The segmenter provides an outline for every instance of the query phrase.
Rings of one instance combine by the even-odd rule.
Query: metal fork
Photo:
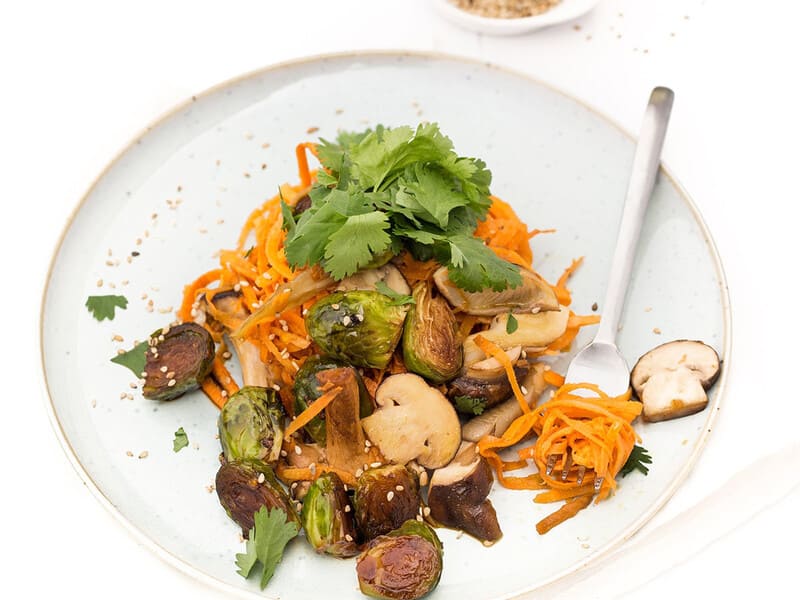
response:
[[[652,92],[646,109],[635,153],[616,245],[613,257],[600,323],[594,339],[574,357],[569,366],[565,378],[568,383],[594,383],[611,396],[624,393],[629,387],[630,372],[627,363],[616,345],[616,337],[634,262],[636,249],[649,200],[652,194],[660,162],[660,157],[674,98],[673,90],[663,87],[656,87]],[[568,454],[563,463],[561,477],[565,482],[571,467],[571,458]],[[547,462],[547,475],[550,475],[561,455],[550,455]],[[594,490],[599,492],[603,478],[595,478]],[[579,486],[583,480],[585,468],[578,468]]]

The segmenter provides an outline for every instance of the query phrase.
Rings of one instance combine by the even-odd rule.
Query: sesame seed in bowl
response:
[[[598,4],[599,0],[433,0],[432,4],[440,16],[463,28],[474,32],[492,35],[518,35],[574,20],[588,12]]]

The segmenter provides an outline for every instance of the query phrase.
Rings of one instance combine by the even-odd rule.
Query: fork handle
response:
[[[616,246],[614,253],[600,322],[595,341],[614,344],[624,304],[636,253],[636,249],[648,203],[653,191],[656,177],[659,168],[661,152],[674,99],[674,92],[666,87],[655,87],[652,92],[645,112],[638,142],[636,147],[631,175],[626,195]]]

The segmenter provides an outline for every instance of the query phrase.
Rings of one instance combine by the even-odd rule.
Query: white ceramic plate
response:
[[[562,0],[560,4],[543,13],[527,17],[515,18],[488,18],[461,9],[447,0],[433,0],[433,6],[442,17],[463,28],[474,32],[497,36],[518,35],[571,21],[582,16],[591,10],[598,4],[599,0]]]
[[[78,472],[102,503],[148,546],[173,565],[225,591],[290,600],[317,598],[322,588],[341,598],[359,598],[353,562],[317,557],[303,541],[294,542],[265,593],[235,573],[234,554],[242,549],[235,526],[206,487],[213,482],[217,466],[216,409],[198,392],[169,403],[152,403],[130,388],[131,373],[108,362],[117,351],[173,319],[184,283],[215,264],[215,250],[232,246],[246,214],[284,181],[296,179],[293,148],[315,126],[320,136],[333,137],[339,129],[358,129],[377,124],[413,124],[422,119],[437,120],[462,154],[484,157],[494,174],[493,192],[510,201],[531,227],[558,228],[558,234],[535,237],[536,267],[552,281],[575,256],[587,259],[572,281],[576,313],[590,313],[592,304],[601,300],[635,144],[628,135],[586,106],[528,78],[483,64],[440,56],[387,53],[323,57],[268,68],[220,86],[192,99],[147,129],[103,173],[80,204],[57,249],[43,302],[42,329],[43,364],[55,428]],[[673,493],[696,459],[711,428],[725,380],[724,374],[704,412],[675,421],[637,427],[655,459],[649,476],[628,475],[613,499],[594,506],[541,538],[533,525],[555,507],[531,503],[532,494],[495,488],[491,494],[505,535],[492,549],[444,530],[445,568],[436,599],[512,597],[575,571],[632,535]],[[686,337],[710,342],[726,359],[729,347],[729,318],[726,291],[719,260],[696,209],[669,176],[662,172],[650,207],[619,342],[629,362],[661,341]],[[96,322],[83,307],[87,295],[124,293],[131,304],[112,321]],[[173,454],[173,431],[183,426],[194,446]],[[147,313],[145,295],[154,301],[155,310]],[[592,333],[585,330],[579,341],[583,345]]]

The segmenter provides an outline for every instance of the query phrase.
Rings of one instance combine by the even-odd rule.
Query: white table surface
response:
[[[693,473],[665,508],[611,560],[541,594],[543,598],[662,598],[758,594],[759,598],[795,588],[794,542],[800,534],[798,449],[800,413],[794,347],[798,332],[795,286],[798,257],[798,104],[799,11],[786,2],[602,0],[596,10],[575,22],[517,38],[490,38],[462,31],[440,20],[422,0],[239,2],[73,2],[17,2],[0,8],[0,61],[3,77],[0,118],[0,163],[4,214],[0,222],[4,281],[2,302],[9,334],[2,350],[6,415],[0,445],[4,459],[0,488],[1,588],[3,597],[168,598],[220,599],[224,596],[178,572],[138,545],[86,490],[57,443],[45,413],[36,343],[40,291],[53,246],[70,212],[95,176],[138,130],[178,102],[222,80],[273,62],[324,52],[379,48],[436,50],[477,57],[525,71],[584,100],[634,132],[651,86],[670,85],[678,95],[663,157],[701,209],[716,240],[727,273],[733,308],[734,344],[728,393],[712,437]],[[757,460],[760,467],[739,475],[738,471]],[[12,292],[25,290],[22,302]]]

